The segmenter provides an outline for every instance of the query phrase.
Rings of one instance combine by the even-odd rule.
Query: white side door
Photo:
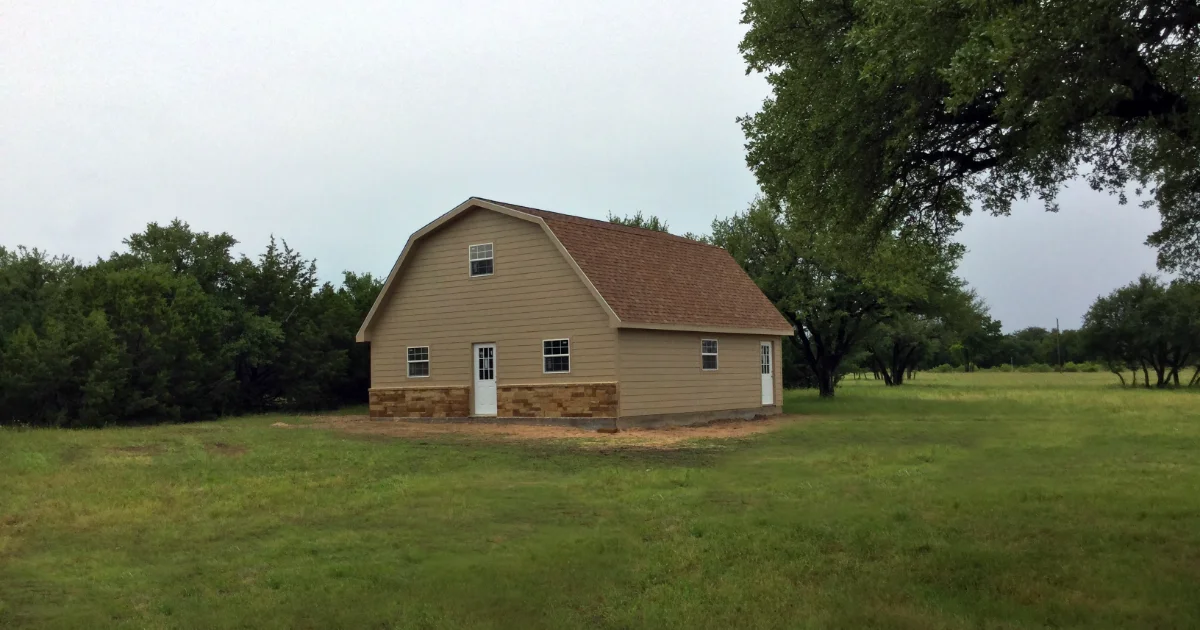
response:
[[[474,382],[474,415],[483,416],[493,416],[497,414],[496,363],[496,344],[473,344]]]
[[[761,345],[761,370],[762,406],[774,405],[773,350],[773,342],[763,342]]]

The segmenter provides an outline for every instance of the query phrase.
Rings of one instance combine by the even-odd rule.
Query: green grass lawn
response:
[[[281,416],[231,419],[214,423],[91,431],[0,431],[0,627],[255,627],[714,628],[895,627],[901,628],[1200,627],[1200,396],[1193,392],[1120,390],[1110,374],[925,375],[897,390],[864,381],[848,381],[836,401],[821,401],[808,391],[787,394],[788,411],[807,415],[776,432],[736,441],[701,441],[670,449],[588,445],[570,441],[500,442],[447,437],[417,441],[269,427]]]

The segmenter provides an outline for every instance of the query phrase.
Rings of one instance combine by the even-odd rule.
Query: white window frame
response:
[[[407,378],[429,378],[431,371],[431,354],[429,346],[415,346],[406,348],[407,369],[406,372]],[[415,363],[425,363],[427,368],[425,375],[412,375],[412,365]],[[415,360],[411,359],[411,350],[425,349],[425,360]]]
[[[570,374],[572,369],[571,352],[572,344],[570,338],[557,338],[553,339],[546,339],[542,340],[542,350],[543,348],[542,358],[543,374]],[[546,359],[550,357],[563,357],[567,357],[568,369],[564,371],[546,371]],[[567,343],[567,354],[546,355],[546,342],[562,341]]]
[[[468,272],[470,278],[476,278],[489,277],[493,275],[495,270],[494,244],[491,242],[483,243],[469,245],[468,252]],[[490,260],[492,263],[492,271],[485,274],[474,274],[473,263],[481,260]],[[487,247],[490,255],[486,257],[476,257],[474,249],[483,247]]]
[[[701,338],[701,371],[719,371],[719,340],[714,338]],[[704,367],[704,358],[708,356],[712,356],[717,367],[709,368]],[[705,342],[712,342],[714,347],[714,352],[705,352]]]

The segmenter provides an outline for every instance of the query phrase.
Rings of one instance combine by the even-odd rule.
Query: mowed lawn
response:
[[[853,628],[1200,627],[1200,394],[1119,389],[1111,375],[1005,374],[923,375],[898,390],[850,380],[831,403],[804,391],[787,394],[787,410],[803,416],[772,433],[731,441],[699,441],[664,449],[561,440],[520,442],[448,437],[411,440],[270,427],[283,416],[241,418],[200,424],[91,431],[0,431],[0,627],[615,628]]]

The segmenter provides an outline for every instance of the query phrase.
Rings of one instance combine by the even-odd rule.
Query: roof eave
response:
[[[791,328],[752,328],[702,324],[675,324],[640,322],[621,322],[614,325],[615,328],[630,329],[671,331],[722,334],[739,334],[788,337],[795,336],[795,331]]]

